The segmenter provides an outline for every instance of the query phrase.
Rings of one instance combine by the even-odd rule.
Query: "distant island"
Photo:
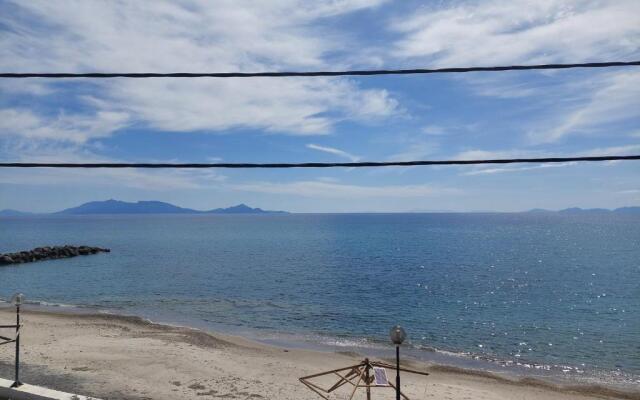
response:
[[[0,216],[9,216],[13,217],[18,216],[53,215],[84,215],[107,214],[287,214],[287,211],[272,211],[249,207],[245,204],[241,204],[226,208],[220,208],[203,211],[180,207],[169,203],[157,201],[148,201],[128,202],[110,199],[105,201],[96,201],[85,203],[76,207],[68,208],[57,212],[38,214],[7,209],[0,211]]]
[[[623,214],[640,214],[640,207],[624,207],[613,209],[613,210],[601,208],[595,208],[585,209],[577,207],[573,207],[557,211],[542,209],[533,209],[528,211],[528,213],[548,213],[571,214],[606,214],[610,213]]]

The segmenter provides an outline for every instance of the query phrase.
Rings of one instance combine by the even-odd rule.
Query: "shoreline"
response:
[[[268,344],[243,337],[182,326],[157,323],[141,317],[109,313],[79,312],[69,309],[52,311],[28,307],[23,314],[25,318],[23,360],[25,369],[24,380],[37,384],[48,384],[59,390],[69,389],[103,398],[120,398],[123,394],[114,386],[121,377],[114,377],[114,381],[104,380],[104,361],[99,355],[106,345],[111,350],[104,356],[108,361],[112,351],[130,353],[127,364],[148,364],[149,348],[155,348],[151,359],[158,358],[152,364],[163,365],[164,374],[171,375],[172,369],[164,363],[172,363],[171,357],[186,356],[198,358],[199,375],[208,376],[211,360],[224,361],[225,368],[212,368],[227,377],[227,369],[232,370],[259,354],[263,365],[278,370],[271,377],[287,376],[286,390],[275,397],[271,397],[260,392],[261,385],[253,384],[255,393],[247,394],[255,398],[315,398],[313,394],[296,381],[299,376],[349,364],[365,357],[351,351],[322,351]],[[549,399],[556,398],[578,399],[597,398],[640,399],[640,391],[631,391],[595,384],[561,384],[536,378],[511,376],[487,371],[467,369],[404,359],[407,366],[430,372],[431,376],[424,379],[408,378],[408,390],[417,390],[422,387],[442,386],[447,388],[442,398],[465,398],[452,387],[466,392],[480,390],[489,397],[474,394],[474,398],[503,398],[496,395],[504,391],[520,390],[524,398],[541,399],[547,394]],[[185,390],[180,380],[169,381],[169,386],[157,392],[157,383],[149,386],[149,381],[144,379],[138,382],[144,392],[154,392],[154,396],[141,398],[173,398],[176,388]],[[208,394],[215,397],[225,390],[212,389],[208,392],[199,389],[204,383],[191,383],[181,397],[186,398],[195,394],[196,398]],[[8,353],[10,345],[0,349],[0,370],[5,376],[13,359]],[[182,355],[172,351],[165,355],[162,350],[169,345],[174,345],[191,354]],[[0,317],[5,321],[14,312],[11,308],[0,306]],[[250,372],[241,368],[227,380],[234,382]],[[97,384],[86,376],[90,370],[103,380]],[[35,333],[36,329],[29,329],[29,325],[46,328],[50,333]],[[68,341],[73,336],[83,345],[81,351],[76,344]],[[30,381],[29,372],[37,371],[34,382]],[[42,347],[40,352],[29,350],[33,345]],[[69,360],[69,352],[74,349],[79,351]],[[287,366],[287,372],[277,367],[284,362]],[[92,366],[72,366],[79,361]],[[56,354],[63,356],[64,361],[55,360]],[[47,379],[47,374],[64,377]],[[87,360],[86,353],[95,354]],[[420,394],[413,393],[415,398],[422,398]],[[215,358],[209,352],[220,353]],[[132,390],[138,390],[132,381]],[[182,375],[177,368],[175,374]],[[198,353],[206,353],[204,358]],[[50,346],[56,342],[59,346]],[[78,331],[78,327],[86,328]]]
[[[640,377],[626,372],[601,370],[581,371],[577,373],[578,367],[563,364],[547,365],[520,359],[516,361],[446,349],[428,348],[406,344],[403,350],[403,358],[420,364],[436,366],[469,374],[494,375],[510,380],[529,380],[553,386],[597,387],[623,392],[629,392],[640,386]],[[96,305],[80,305],[52,303],[32,300],[25,305],[34,311],[41,311],[54,314],[59,313],[65,315],[106,315],[125,318],[139,318],[143,321],[158,325],[199,330],[214,335],[240,338],[271,347],[317,351],[325,353],[350,353],[365,357],[384,359],[389,356],[390,348],[386,342],[344,336],[344,337],[316,334],[287,333],[249,328],[238,329],[222,325],[217,326],[188,319],[178,319],[167,314],[150,314],[140,310],[109,309]],[[7,303],[0,299],[0,311]]]

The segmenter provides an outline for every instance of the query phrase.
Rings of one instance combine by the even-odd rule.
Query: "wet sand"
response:
[[[359,363],[362,358],[357,355],[275,347],[232,336],[186,328],[155,324],[139,318],[101,314],[75,314],[27,310],[23,314],[24,329],[22,333],[22,381],[105,399],[289,399],[322,399],[298,381],[301,376]],[[490,374],[458,370],[447,367],[409,362],[405,366],[431,373],[428,377],[402,374],[402,389],[412,399],[478,399],[567,400],[612,398],[640,399],[640,391],[633,393],[588,386],[562,387],[529,379],[516,380]],[[0,346],[0,377],[13,378],[13,345]],[[14,309],[0,308],[0,325],[14,322]],[[373,392],[373,399],[394,399],[392,389],[381,388]],[[346,386],[331,396],[336,399],[347,399],[351,390]],[[353,398],[365,399],[364,390]],[[387,374],[392,380],[395,372],[388,369]]]

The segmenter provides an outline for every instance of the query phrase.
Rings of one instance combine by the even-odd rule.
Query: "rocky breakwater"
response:
[[[3,265],[17,264],[55,259],[75,257],[82,255],[89,255],[104,252],[110,252],[110,249],[97,247],[83,246],[72,246],[66,245],[64,246],[40,247],[27,251],[23,251],[11,253],[6,253],[0,254],[0,266]]]

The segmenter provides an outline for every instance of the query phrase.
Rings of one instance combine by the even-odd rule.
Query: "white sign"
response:
[[[376,387],[377,386],[389,386],[389,383],[387,377],[385,368],[377,367],[373,367]]]

